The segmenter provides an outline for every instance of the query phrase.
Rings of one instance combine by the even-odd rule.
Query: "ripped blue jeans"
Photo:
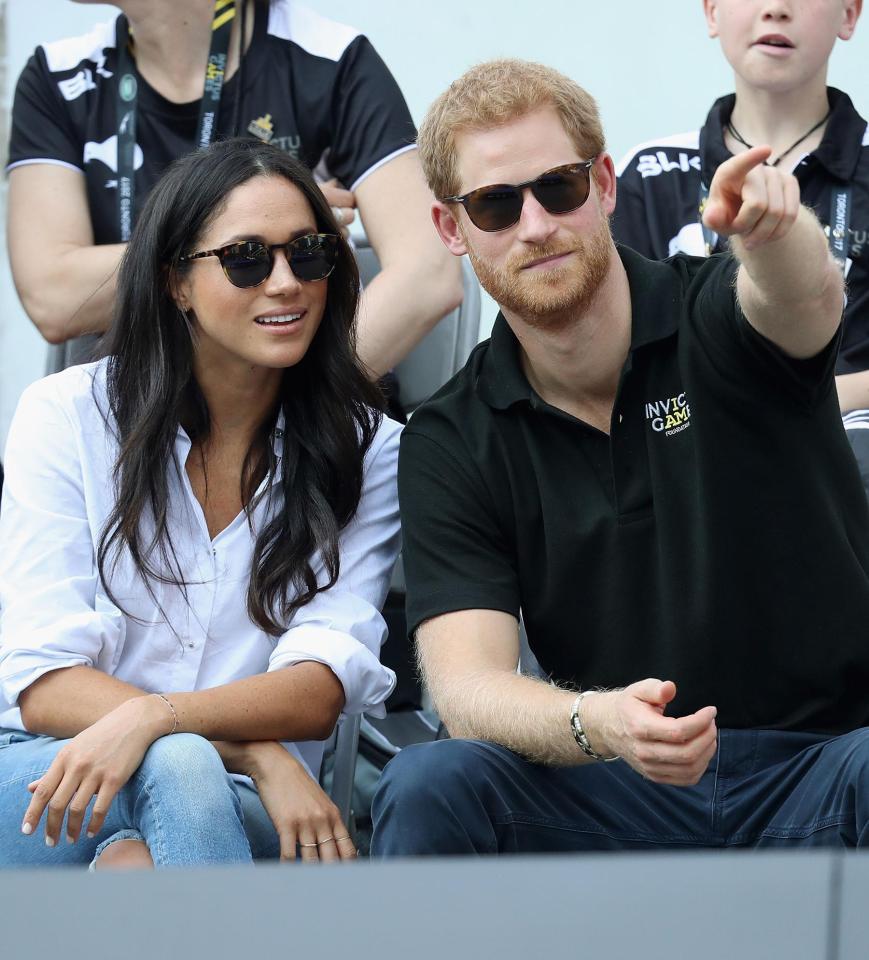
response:
[[[213,745],[201,736],[181,733],[161,738],[152,744],[137,771],[115,797],[101,831],[92,840],[85,836],[91,808],[86,815],[81,838],[74,844],[66,843],[63,829],[57,847],[49,848],[44,842],[45,814],[36,831],[28,837],[21,833],[21,822],[31,798],[26,785],[44,775],[57,753],[69,741],[0,729],[0,867],[89,864],[103,844],[117,835],[144,839],[156,867],[251,862],[255,859],[279,857],[279,838],[253,786],[231,779]]]

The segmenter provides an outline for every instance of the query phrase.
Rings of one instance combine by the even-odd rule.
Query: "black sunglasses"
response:
[[[579,208],[587,201],[590,190],[590,171],[597,158],[591,160],[559,166],[546,171],[535,178],[518,184],[498,184],[481,187],[461,196],[444,197],[440,201],[444,203],[461,203],[475,226],[486,232],[495,232],[508,228],[519,221],[524,201],[523,190],[529,188],[537,201],[551,214],[564,214]]]
[[[334,269],[337,254],[338,236],[330,234],[309,234],[281,244],[267,245],[255,240],[237,242],[218,249],[198,252],[180,257],[180,262],[187,262],[202,258],[214,256],[218,258],[225,275],[234,286],[241,288],[250,288],[262,284],[271,274],[274,263],[274,251],[279,249],[284,251],[293,274],[298,280],[308,282],[326,279]]]

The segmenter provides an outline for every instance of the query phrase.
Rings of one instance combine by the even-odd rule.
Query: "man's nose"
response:
[[[548,212],[538,201],[530,189],[526,187],[523,192],[523,206],[519,222],[517,237],[524,242],[540,244],[546,241],[557,231],[558,225],[554,215]]]

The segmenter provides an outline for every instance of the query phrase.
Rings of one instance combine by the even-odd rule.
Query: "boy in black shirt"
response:
[[[836,385],[846,429],[869,492],[869,262],[869,136],[866,123],[845,93],[826,86],[828,60],[837,38],[846,41],[854,34],[863,0],[822,0],[818,4],[780,3],[775,0],[703,0],[710,36],[720,38],[722,49],[734,71],[735,93],[715,101],[701,130],[653,140],[631,149],[618,165],[618,201],[612,221],[613,237],[648,257],[663,259],[681,251],[699,256],[726,249],[726,240],[701,226],[700,209],[716,168],[726,159],[762,142],[774,148],[769,163],[793,172],[799,182],[802,202],[811,207],[827,230],[830,246],[846,276],[848,300],[836,372]]]

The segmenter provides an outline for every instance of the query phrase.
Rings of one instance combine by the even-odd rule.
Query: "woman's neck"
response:
[[[217,440],[222,444],[247,449],[253,441],[263,423],[274,413],[279,397],[284,370],[231,365],[231,369],[221,364],[200,363],[197,358],[194,362],[194,374],[208,408],[211,427],[210,444]]]
[[[149,85],[171,102],[184,103],[200,99],[203,93],[205,71],[209,55],[215,6],[214,0],[120,0],[119,5],[128,18],[133,38],[137,70]],[[239,64],[240,2],[232,26],[225,78],[232,76]],[[254,11],[249,5],[245,18],[245,50],[249,45],[253,30]]]
[[[730,122],[744,140],[753,145],[768,145],[772,147],[772,159],[781,158],[783,167],[788,167],[806,153],[815,149],[823,138],[825,123],[821,125],[802,141],[794,143],[823,120],[830,110],[825,79],[820,77],[813,84],[782,92],[761,91],[747,87],[737,78],[736,99]],[[738,153],[748,148],[734,137],[730,131],[725,132],[725,141],[731,152]]]

